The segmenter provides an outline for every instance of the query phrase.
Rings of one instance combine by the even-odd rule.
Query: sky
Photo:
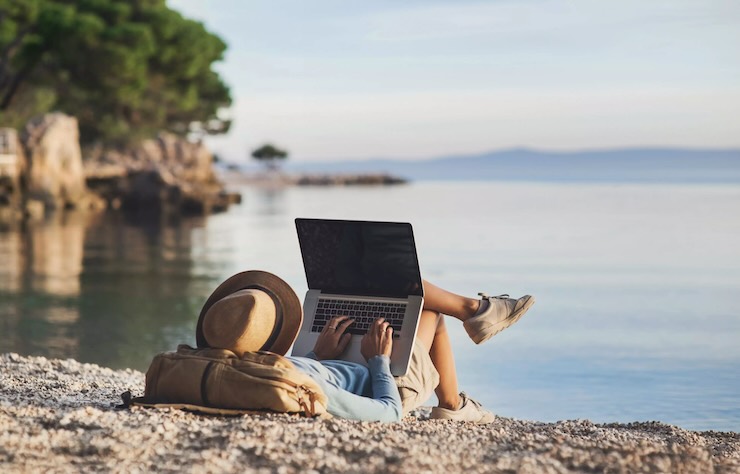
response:
[[[229,135],[207,138],[207,145],[225,161],[246,161],[252,149],[268,141],[289,151],[293,161],[327,161],[371,158],[420,159],[522,147],[553,151],[655,146],[705,148],[740,148],[740,2],[733,0],[447,0],[169,0],[167,4],[187,17],[201,21],[229,45],[225,59],[215,67],[232,89],[234,103],[227,115],[234,120]]]

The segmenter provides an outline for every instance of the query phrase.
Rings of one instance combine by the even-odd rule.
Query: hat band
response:
[[[283,323],[283,314],[281,302],[273,292],[267,288],[257,285],[251,285],[242,289],[256,289],[267,293],[273,301],[275,308],[275,324],[271,334],[261,348],[259,349],[260,351],[269,350],[277,339],[281,332]]]

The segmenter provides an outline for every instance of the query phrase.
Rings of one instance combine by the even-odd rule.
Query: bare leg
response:
[[[438,386],[435,390],[438,400],[438,406],[444,408],[455,410],[460,406],[460,400],[457,376],[452,348],[447,330],[444,322],[444,318],[440,317],[435,337],[430,352],[431,359],[440,376],[440,382]]]
[[[437,406],[454,410],[459,407],[460,401],[457,377],[451,343],[444,323],[444,319],[439,313],[428,310],[423,310],[417,331],[417,339],[429,350],[432,361],[440,376],[440,382],[435,391],[439,402]]]
[[[479,308],[480,300],[466,297],[452,293],[425,280],[423,281],[424,289],[424,308],[439,313],[452,316],[462,321],[464,321],[473,316]]]
[[[417,339],[429,352],[433,344],[439,322],[443,317],[437,312],[426,309],[422,311],[419,321],[417,331]]]

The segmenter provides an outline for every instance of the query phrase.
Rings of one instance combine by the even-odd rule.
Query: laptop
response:
[[[304,356],[313,349],[318,336],[330,319],[342,315],[348,316],[355,321],[347,330],[352,335],[350,343],[339,359],[367,365],[360,351],[361,339],[375,319],[383,316],[393,328],[393,347],[390,366],[393,376],[404,375],[408,369],[423,303],[423,288],[412,228],[409,223],[314,219],[297,218],[295,222],[308,285],[308,290],[303,304],[304,320],[292,352],[293,356]]]

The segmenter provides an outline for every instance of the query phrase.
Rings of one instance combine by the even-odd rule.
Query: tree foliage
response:
[[[206,30],[201,23],[187,19],[166,6],[165,0],[0,0],[0,120],[7,125],[16,125],[33,115],[55,109],[78,117],[83,142],[125,143],[149,136],[163,129],[180,135],[226,133],[231,123],[220,115],[231,102],[229,89],[212,68],[213,63],[222,59],[226,46],[220,38]]]
[[[281,159],[286,159],[288,155],[287,151],[282,150],[276,147],[271,144],[265,144],[258,148],[253,151],[251,155],[254,158],[261,161],[264,160],[268,161],[272,160]]]
[[[288,152],[280,149],[271,144],[267,143],[252,151],[251,156],[255,159],[266,164],[268,168],[274,169],[277,168],[277,164],[278,160],[285,160],[288,156]]]

